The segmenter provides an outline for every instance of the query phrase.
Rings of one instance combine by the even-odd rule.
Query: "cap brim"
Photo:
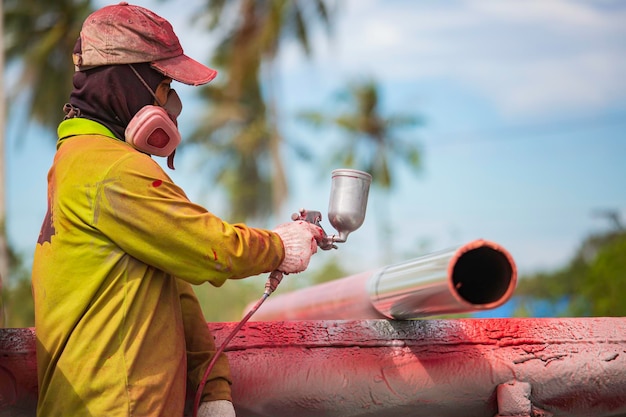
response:
[[[208,83],[216,77],[218,72],[181,53],[179,56],[152,62],[151,66],[158,71],[171,78],[182,83],[194,86],[202,85]]]

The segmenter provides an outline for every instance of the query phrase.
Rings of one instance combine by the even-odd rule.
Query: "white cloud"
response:
[[[339,21],[335,41],[330,44],[320,36],[318,44],[323,50],[316,60],[316,68],[327,70],[329,78],[339,76],[346,78],[361,74],[375,75],[382,80],[392,77],[407,81],[424,82],[430,79],[449,79],[483,95],[507,114],[543,114],[557,108],[577,110],[610,105],[613,101],[626,99],[626,82],[623,75],[626,69],[626,7],[607,7],[607,2],[545,1],[515,1],[401,2],[375,1],[348,2]],[[302,55],[288,48],[286,59],[287,69],[304,70]]]

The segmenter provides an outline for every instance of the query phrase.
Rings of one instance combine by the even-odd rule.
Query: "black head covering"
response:
[[[100,66],[84,71],[76,71],[73,77],[73,90],[70,96],[70,105],[80,110],[80,116],[100,123],[111,129],[118,139],[125,140],[125,129],[134,115],[143,107],[154,103],[154,97],[141,82],[128,64],[119,64],[117,65]],[[154,93],[158,86],[166,77],[150,67],[150,63],[138,63],[132,64]],[[80,51],[80,39],[76,42],[75,51]]]

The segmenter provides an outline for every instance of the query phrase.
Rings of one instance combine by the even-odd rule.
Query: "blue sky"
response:
[[[579,1],[544,0],[424,1],[343,0],[332,42],[319,30],[314,40],[315,57],[308,61],[294,45],[286,44],[275,71],[281,78],[275,90],[282,103],[280,110],[283,133],[289,140],[307,142],[318,156],[328,155],[339,135],[331,131],[312,131],[293,120],[299,110],[334,107],[333,95],[350,81],[360,77],[374,77],[383,89],[383,113],[408,113],[424,116],[424,126],[398,133],[418,143],[423,152],[423,167],[418,176],[397,165],[398,185],[389,196],[372,190],[365,224],[332,254],[322,253],[312,260],[312,268],[325,262],[321,257],[338,256],[352,273],[381,266],[386,262],[377,230],[378,219],[385,218],[392,226],[394,261],[408,260],[425,252],[448,248],[480,237],[498,242],[512,253],[521,274],[557,268],[569,260],[586,235],[609,229],[610,222],[593,214],[598,209],[618,210],[626,223],[626,3],[617,0]],[[20,119],[9,119],[7,153],[8,230],[11,241],[24,252],[31,253],[46,207],[46,174],[55,150],[51,134],[31,127],[22,136]],[[300,162],[288,149],[284,154],[290,176],[291,195],[284,218],[301,207],[327,212],[330,173],[320,178],[319,168]],[[204,62],[211,56],[213,39],[188,23],[200,0],[176,0],[166,2],[136,1],[171,20],[187,54]],[[220,216],[224,209],[220,199],[206,194],[193,155],[177,155],[177,170],[171,175],[196,200]],[[190,125],[197,116],[192,87],[175,85],[185,104],[181,124]]]

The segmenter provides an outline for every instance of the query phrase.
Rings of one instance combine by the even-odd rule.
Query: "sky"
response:
[[[337,257],[352,274],[483,238],[499,243],[513,255],[520,275],[553,270],[566,265],[586,236],[609,230],[612,224],[598,213],[604,210],[616,211],[626,223],[626,3],[618,0],[576,1],[552,0],[410,1],[384,0],[341,0],[333,38],[317,30],[313,40],[313,58],[308,60],[294,44],[285,44],[274,71],[280,80],[276,87],[283,136],[307,145],[322,160],[342,137],[334,130],[313,131],[295,120],[297,112],[312,109],[336,109],[335,95],[352,80],[375,78],[382,90],[382,114],[411,114],[423,117],[423,125],[396,133],[420,146],[423,168],[416,173],[399,164],[394,167],[397,183],[388,195],[372,188],[365,221],[334,253],[320,253],[311,260],[312,268],[324,264],[323,258]],[[54,154],[53,134],[31,126],[25,129],[23,121],[14,116],[7,125],[8,231],[11,242],[28,256],[32,252],[46,208],[46,175]],[[302,207],[327,213],[331,168],[320,176],[323,167],[306,164],[287,148],[284,153],[291,192],[285,217]],[[188,22],[202,2],[198,0],[138,1],[133,2],[149,8],[171,21],[187,54],[207,63],[216,39]],[[187,191],[189,197],[221,216],[225,206],[214,196],[207,195],[205,180],[199,175],[194,154],[177,154],[177,170],[168,174]],[[181,132],[199,116],[193,88],[178,83],[175,87],[186,104],[181,117]],[[382,219],[390,224],[391,242],[385,244],[377,230]],[[332,234],[332,227],[323,221],[326,232]],[[383,255],[392,247],[392,260]]]

